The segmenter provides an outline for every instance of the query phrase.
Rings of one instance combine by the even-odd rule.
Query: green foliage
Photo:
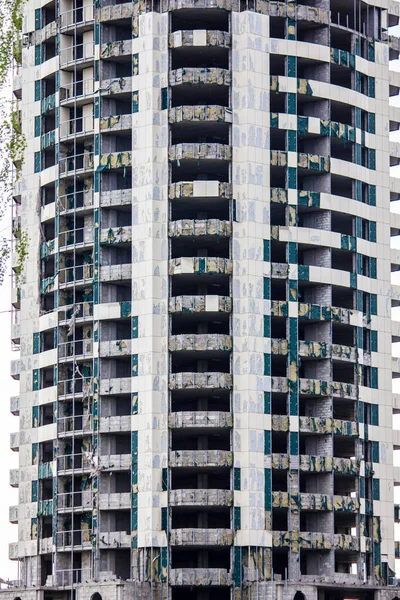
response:
[[[21,42],[22,20],[22,10],[25,0],[0,0],[0,87],[3,86],[9,73],[14,58],[18,64],[21,60]]]
[[[23,282],[23,270],[25,261],[28,255],[29,238],[27,233],[20,230],[19,229],[16,235],[17,241],[16,245],[17,263],[15,269],[15,278],[16,286],[19,287]]]

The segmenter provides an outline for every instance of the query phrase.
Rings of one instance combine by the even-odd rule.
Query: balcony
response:
[[[231,36],[229,32],[214,30],[180,30],[169,34],[169,45],[170,49],[200,47],[207,47],[230,48],[231,44]]]
[[[169,495],[169,506],[232,506],[233,502],[233,492],[230,490],[208,489],[179,489],[175,490],[170,490]]]
[[[60,67],[65,69],[69,67],[74,67],[78,65],[82,68],[86,68],[90,66],[94,63],[94,41],[74,45],[64,48],[61,47],[59,52],[60,60]]]
[[[132,458],[131,454],[119,454],[114,455],[100,456],[99,459],[99,463],[100,469],[107,471],[114,470],[127,470],[131,469],[132,465]]]
[[[233,384],[232,381],[232,376],[230,373],[212,372],[207,373],[191,372],[186,372],[182,373],[173,373],[169,375],[169,387],[171,390],[200,389],[232,389]]]
[[[120,265],[106,265],[100,267],[100,273],[99,278],[100,282],[115,282],[125,280],[130,280],[132,277],[132,264],[122,264]]]
[[[230,161],[232,157],[232,153],[231,146],[225,144],[213,143],[181,143],[169,147],[169,160],[172,161],[198,160],[221,161]]]
[[[101,229],[100,236],[100,243],[104,245],[112,245],[127,244],[132,242],[132,226],[121,226],[119,227],[112,227],[105,229]]]
[[[233,532],[229,529],[199,529],[188,528],[184,529],[172,529],[170,533],[170,542],[172,546],[230,546],[233,542]]]
[[[216,257],[182,257],[169,260],[169,275],[185,275],[189,274],[200,275],[232,275],[233,263],[231,259]]]
[[[273,508],[283,508],[296,507],[296,510],[300,509],[303,511],[334,511],[350,513],[358,512],[360,505],[359,499],[356,497],[348,496],[307,493],[292,494],[285,492],[272,492],[272,504]]]
[[[169,582],[172,586],[202,587],[217,586],[227,586],[232,584],[232,578],[230,572],[225,569],[213,568],[182,568],[178,569],[170,569]]]
[[[233,459],[232,452],[223,450],[180,450],[178,451],[170,451],[169,458],[169,467],[231,467]]]
[[[63,157],[59,158],[59,172],[60,176],[65,176],[72,175],[77,172],[92,172],[94,169],[94,153],[89,151],[85,151],[84,153],[73,156]]]
[[[232,196],[232,184],[218,181],[182,181],[175,183],[169,185],[169,200],[188,198],[217,198],[230,199]]]
[[[231,352],[233,347],[232,336],[221,334],[181,334],[179,335],[174,335],[169,337],[169,350],[172,352],[180,352],[184,351],[189,352],[216,352],[220,351],[225,352]]]
[[[14,506],[10,506],[9,509],[9,522],[13,524],[17,524],[18,522],[18,505]]]
[[[231,428],[233,425],[233,418],[231,413],[218,411],[193,411],[191,412],[176,412],[169,414],[168,420],[170,429],[185,428]]]
[[[196,236],[207,236],[230,237],[232,233],[232,227],[230,222],[225,220],[215,219],[200,220],[183,219],[175,221],[169,221],[169,237]]]
[[[119,115],[104,117],[100,117],[100,131],[104,132],[127,131],[132,129],[132,114],[123,114]]]
[[[10,469],[9,474],[9,485],[14,488],[18,488],[19,486],[19,469]]]
[[[101,493],[99,497],[99,506],[100,510],[110,510],[129,509],[130,511],[131,505],[131,495],[128,491],[124,493]]]
[[[45,538],[40,538],[39,541],[39,554],[49,554],[53,553],[54,549],[53,544],[53,539],[52,537],[49,537]]]
[[[186,123],[190,123],[188,124],[209,122],[216,123],[232,123],[232,111],[224,106],[218,105],[186,105],[169,109],[169,124]]]
[[[169,82],[170,86],[191,85],[202,85],[231,86],[231,70],[213,67],[209,68],[180,68],[169,72]]]
[[[82,31],[93,28],[94,18],[93,5],[88,5],[68,10],[60,13],[60,30],[63,32],[70,29],[74,29]]]
[[[68,531],[58,531],[56,536],[57,544],[56,542],[57,551],[64,551],[73,549],[76,550],[87,550],[92,548],[92,530],[89,528],[85,529],[76,530]]]
[[[227,296],[205,295],[207,296],[178,296],[169,298],[169,313],[185,313],[192,314],[205,312],[214,313],[230,313],[232,310],[232,299]]]
[[[18,416],[19,414],[19,407],[20,397],[18,396],[13,396],[11,397],[10,398],[10,411],[13,415]]]
[[[131,415],[126,415],[122,416],[118,416],[100,417],[100,433],[107,433],[130,432],[131,430]]]
[[[227,11],[231,11],[232,0],[169,0],[168,5],[169,12],[170,11],[185,9],[219,9]]]
[[[117,531],[115,532],[99,532],[99,547],[103,549],[112,548],[131,548],[131,536],[129,533],[121,531]]]
[[[128,377],[123,378],[114,378],[108,379],[102,378],[100,382],[100,395],[106,395],[110,394],[114,395],[123,394],[131,394],[131,386],[132,380]]]

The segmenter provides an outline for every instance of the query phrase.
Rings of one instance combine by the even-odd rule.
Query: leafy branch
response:
[[[17,241],[16,245],[17,263],[14,269],[15,273],[15,279],[16,287],[20,287],[23,282],[23,270],[24,266],[28,253],[29,238],[27,233],[20,230],[18,230],[16,234]],[[1,253],[0,256],[1,259]]]

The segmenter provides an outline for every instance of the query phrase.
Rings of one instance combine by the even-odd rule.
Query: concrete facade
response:
[[[20,360],[12,365],[12,375],[20,380],[20,397],[11,399],[11,411],[19,417],[19,432],[11,435],[11,447],[19,453],[19,469],[10,472],[10,484],[19,488],[19,505],[10,509],[10,520],[18,524],[18,541],[10,545],[10,557],[20,562],[18,589],[1,592],[10,600],[115,600],[154,598],[165,600],[392,600],[396,597],[395,560],[400,554],[393,530],[400,515],[392,490],[400,481],[392,456],[400,444],[391,420],[400,410],[400,400],[392,391],[392,378],[400,376],[391,343],[400,339],[399,326],[391,321],[391,307],[400,305],[400,288],[391,284],[391,271],[399,270],[400,254],[390,248],[390,236],[400,235],[400,218],[389,209],[400,197],[400,183],[390,176],[390,167],[399,163],[400,151],[388,134],[399,128],[400,110],[389,106],[389,97],[400,93],[400,76],[389,68],[400,52],[398,39],[388,34],[399,18],[400,4],[393,0],[312,0],[279,2],[264,0],[94,0],[27,0],[24,9],[22,64],[16,68],[13,87],[27,144],[21,179],[15,184],[13,233],[28,233],[29,255],[13,293],[13,343],[20,345]]]

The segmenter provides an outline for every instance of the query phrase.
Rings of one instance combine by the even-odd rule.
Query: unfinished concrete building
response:
[[[13,89],[27,143],[22,173],[14,188],[14,236],[28,235],[29,255],[13,288],[13,342],[20,347],[20,360],[12,364],[13,377],[20,379],[20,396],[11,400],[11,411],[19,417],[19,432],[12,435],[12,448],[19,451],[19,469],[11,472],[10,484],[19,488],[19,503],[9,511],[11,520],[18,523],[18,540],[10,545],[10,557],[20,564],[18,589],[2,592],[7,600],[324,600],[392,600],[396,593],[394,524],[400,512],[393,502],[393,486],[400,483],[399,467],[394,467],[393,451],[400,447],[400,435],[392,428],[392,414],[400,411],[400,397],[392,393],[392,377],[400,376],[400,363],[392,357],[391,342],[400,340],[400,325],[391,321],[391,308],[400,304],[400,287],[391,286],[391,273],[400,267],[400,253],[390,248],[390,237],[400,233],[400,217],[389,210],[400,198],[400,181],[390,177],[390,167],[399,162],[400,148],[388,138],[400,125],[400,110],[389,106],[389,97],[399,94],[400,74],[390,70],[390,61],[398,57],[399,42],[389,31],[398,21],[400,4],[393,0],[138,0],[27,0],[24,9],[21,66],[16,66]]]

